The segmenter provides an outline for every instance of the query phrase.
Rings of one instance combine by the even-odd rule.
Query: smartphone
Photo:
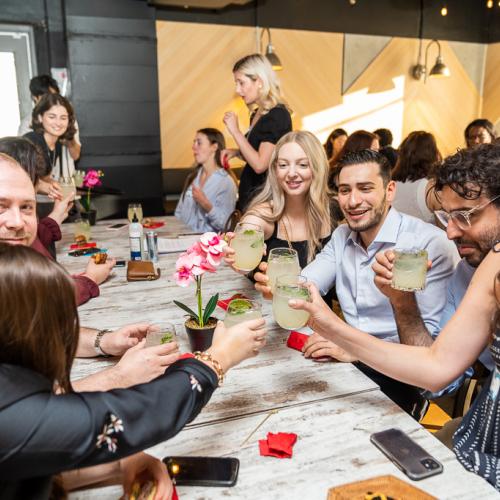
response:
[[[184,456],[173,456],[164,458],[163,461],[166,465],[170,476],[176,485],[199,486],[214,486],[229,487],[236,485],[239,468],[239,461],[237,458],[223,457],[206,457]]]
[[[440,463],[400,429],[392,428],[381,432],[375,433],[370,436],[370,441],[378,448],[403,472],[412,480],[420,480],[440,473],[444,470],[442,464]]]
[[[95,253],[100,253],[104,251],[99,248],[95,247],[91,248],[86,248],[75,250],[69,251],[68,255],[75,257],[85,256],[94,254]]]
[[[115,267],[125,267],[126,265],[126,260],[116,260]]]
[[[117,230],[122,228],[128,225],[127,223],[117,223],[106,227],[106,229],[111,230]]]

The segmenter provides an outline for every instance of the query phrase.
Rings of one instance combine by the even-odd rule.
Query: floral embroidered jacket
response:
[[[208,401],[217,386],[217,378],[214,372],[204,364],[194,359],[182,359],[173,364],[164,375],[147,384],[142,384],[129,389],[120,389],[107,392],[72,393],[64,395],[55,395],[52,391],[52,383],[43,376],[23,367],[0,363],[0,498],[4,500],[27,498],[36,500],[47,499],[51,490],[51,476],[63,471],[113,461],[150,447],[175,435],[189,422],[194,419]]]

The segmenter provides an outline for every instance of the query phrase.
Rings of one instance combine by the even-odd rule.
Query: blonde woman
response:
[[[332,219],[330,207],[330,193],[326,187],[329,167],[324,148],[314,135],[305,131],[295,131],[287,134],[279,140],[272,154],[268,176],[262,191],[257,195],[244,215],[242,221],[259,225],[263,229],[268,254],[272,248],[292,246],[298,253],[300,265],[304,267],[309,263],[328,241],[336,224]],[[228,247],[226,261],[232,265],[234,251]],[[266,270],[265,264],[261,264],[261,270]]]
[[[233,73],[236,86],[236,93],[241,96],[251,112],[249,129],[245,134],[240,130],[237,115],[231,111],[225,112],[223,120],[227,129],[238,145],[238,149],[227,149],[222,152],[226,161],[237,156],[243,159],[246,163],[241,176],[239,190],[238,209],[244,211],[254,196],[258,193],[265,181],[266,173],[275,145],[282,136],[292,130],[291,116],[281,93],[279,81],[271,65],[265,57],[259,54],[252,54],[237,61],[233,68]]]

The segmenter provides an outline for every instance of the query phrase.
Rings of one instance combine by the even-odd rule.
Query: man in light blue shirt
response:
[[[375,285],[372,267],[377,253],[394,247],[426,249],[434,265],[427,275],[426,288],[416,296],[412,294],[407,298],[423,316],[418,318],[425,328],[437,329],[446,300],[446,285],[459,259],[455,246],[448,240],[445,233],[438,228],[413,217],[397,212],[391,205],[395,192],[395,183],[390,180],[390,167],[386,159],[377,152],[365,150],[346,154],[342,159],[337,169],[338,201],[347,223],[338,227],[333,233],[330,242],[302,272],[307,279],[316,284],[323,295],[334,285],[346,322],[369,333],[389,341],[401,342],[413,345],[425,345],[420,338],[402,336],[407,319],[403,317],[398,322],[394,317],[390,301]],[[426,406],[426,402],[417,389],[389,378],[359,363],[359,368],[378,383],[383,391],[406,411],[417,419]],[[315,358],[326,355],[336,356],[336,345],[316,334],[309,339],[305,349],[305,356]],[[262,274],[258,273],[254,277],[259,283],[256,288],[268,294],[269,288],[262,285],[267,281]]]
[[[446,159],[436,173],[436,186],[443,209],[436,212],[436,216],[446,229],[448,238],[456,243],[459,253],[463,258],[456,268],[447,288],[447,299],[438,327],[424,329],[421,322],[415,321],[407,325],[405,335],[420,337],[435,338],[445,326],[458,307],[464,296],[475,270],[490,250],[495,242],[500,240],[500,145],[487,144],[462,151]],[[409,314],[414,318],[419,316],[419,311],[414,308],[412,311],[402,310],[399,306],[399,296],[412,294],[398,292],[387,287],[380,287],[381,291],[390,299],[396,319]],[[386,254],[377,256],[378,264],[375,268],[378,274],[383,275],[393,267]],[[485,349],[479,359],[487,369],[493,370],[494,364],[488,349]],[[434,397],[455,391],[463,381],[462,376],[445,389],[433,395]],[[471,369],[466,375],[473,374]]]

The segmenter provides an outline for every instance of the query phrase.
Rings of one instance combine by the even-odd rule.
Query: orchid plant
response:
[[[104,174],[103,172],[99,170],[92,169],[87,171],[83,179],[83,187],[87,188],[87,193],[84,198],[81,199],[82,204],[87,212],[90,211],[90,207],[91,189],[96,186],[100,186],[102,183],[100,179]]]
[[[181,254],[176,263],[176,270],[174,277],[179,286],[185,287],[192,283],[196,283],[197,312],[183,304],[175,300],[173,302],[187,313],[200,327],[204,327],[207,323],[217,304],[218,298],[218,293],[211,297],[203,310],[202,293],[202,279],[205,272],[215,273],[222,260],[223,254],[223,249],[227,244],[222,237],[213,232],[207,232],[200,236],[200,240],[188,248],[186,252]]]

